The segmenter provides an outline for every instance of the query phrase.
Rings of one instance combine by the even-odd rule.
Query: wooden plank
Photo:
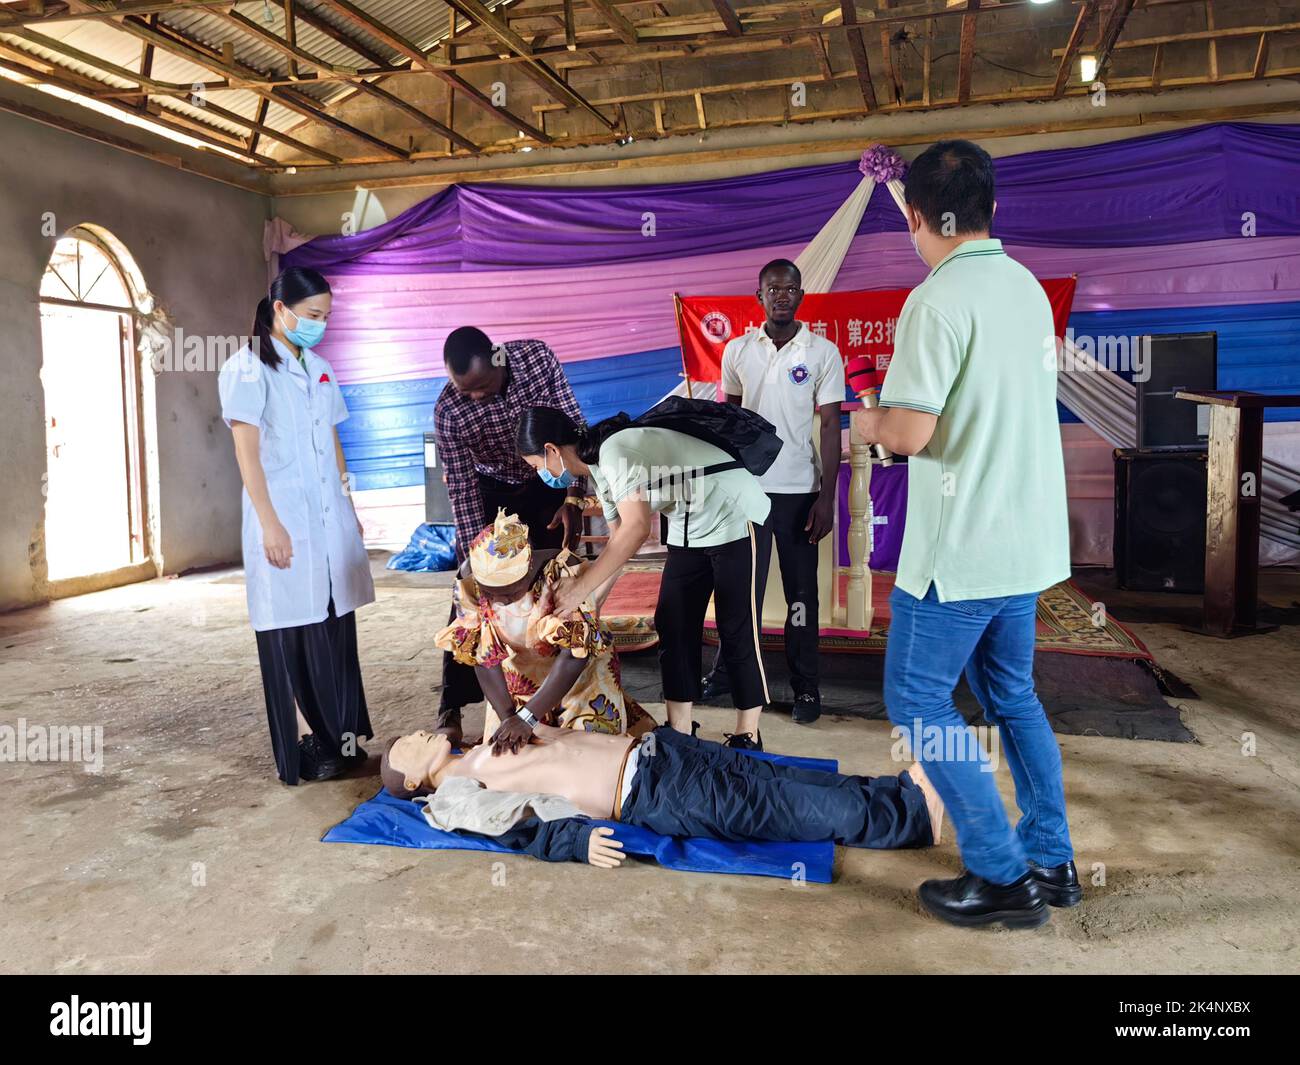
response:
[[[1100,33],[1097,49],[1097,78],[1101,79],[1110,60],[1114,46],[1134,5],[1135,0],[1115,0]]]
[[[1163,72],[1164,44],[1159,44],[1155,46],[1151,79],[1152,88],[1160,89],[1161,83]]]
[[[1219,77],[1218,46],[1216,37],[1210,37],[1208,44],[1208,56],[1210,77],[1210,81],[1217,81]],[[1207,31],[1214,31],[1215,23],[1212,0],[1205,0],[1205,14]]]
[[[451,143],[475,153],[479,152],[479,146],[456,132],[448,125],[432,117],[408,101],[393,94],[373,83],[363,79],[355,84],[357,89],[383,102],[407,115],[426,128],[443,136]]]
[[[289,71],[291,79],[298,79],[297,61],[293,54],[292,50],[296,49],[296,28],[294,0],[283,0],[285,31],[284,41],[290,50],[289,57]]]
[[[305,7],[298,7],[297,12],[298,19],[304,22],[348,48],[360,57],[379,67],[393,67],[390,58],[376,51],[367,44],[357,39]]]
[[[854,0],[840,0],[840,10],[846,28],[847,40],[854,65],[866,112],[870,113],[878,107],[864,41],[858,23],[858,17]]]
[[[577,48],[573,7],[573,0],[564,0],[563,20],[565,35],[565,44],[568,51],[576,51]]]
[[[1051,96],[1055,99],[1061,98],[1068,83],[1073,66],[1074,57],[1080,47],[1097,9],[1097,0],[1086,0],[1077,13],[1076,20],[1059,65]]]
[[[713,0],[713,6],[721,18],[728,35],[739,38],[743,33],[743,27],[740,19],[732,5],[731,0]]]
[[[699,128],[703,130],[707,128],[707,123],[703,98],[702,94],[697,92],[694,97],[695,101]]]
[[[968,102],[970,97],[976,36],[977,14],[981,0],[967,0],[966,12],[962,17],[959,51],[957,97],[959,103],[964,104]]]
[[[1252,77],[1258,79],[1266,76],[1269,50],[1269,35],[1265,33],[1260,33],[1255,59],[1253,66]]]
[[[587,0],[588,5],[600,15],[624,44],[634,45],[639,42],[638,31],[617,9],[614,5],[606,0]]]
[[[932,18],[926,20],[926,32],[923,49],[923,79],[924,83],[923,96],[923,104],[928,107],[931,102],[931,75],[932,53],[932,42],[934,35],[935,22]]]

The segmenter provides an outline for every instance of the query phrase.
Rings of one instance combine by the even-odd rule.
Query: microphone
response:
[[[879,404],[879,383],[874,364],[874,358],[870,356],[858,356],[849,360],[846,369],[846,376],[851,389],[865,408],[877,408]],[[874,461],[884,466],[892,466],[895,457],[883,444],[875,443],[870,445],[871,454]]]

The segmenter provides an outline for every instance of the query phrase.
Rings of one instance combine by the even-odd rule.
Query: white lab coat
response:
[[[266,560],[261,524],[245,489],[242,495],[242,546],[250,621],[255,632],[311,624],[326,620],[331,594],[336,615],[341,617],[376,598],[369,563],[350,499],[345,495],[336,463],[333,428],[349,415],[329,362],[304,348],[306,370],[288,347],[273,339],[283,362],[272,370],[247,347],[223,366],[218,377],[222,414],[227,425],[239,420],[259,427],[260,457],[274,510],[292,540],[292,560],[288,569],[275,568]]]

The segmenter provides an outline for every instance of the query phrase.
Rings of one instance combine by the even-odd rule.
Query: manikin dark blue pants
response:
[[[921,790],[905,775],[868,778],[782,765],[680,733],[665,725],[647,736],[620,820],[666,835],[791,842],[832,840],[843,845],[882,849],[928,846],[933,842],[929,817]]]

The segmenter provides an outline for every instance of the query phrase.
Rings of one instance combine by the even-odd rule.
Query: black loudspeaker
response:
[[[1118,587],[1135,590],[1198,593],[1204,590],[1207,501],[1207,453],[1203,451],[1164,451],[1146,452],[1136,449],[1115,449],[1115,516],[1113,548]]]
[[[1144,450],[1207,447],[1209,427],[1208,407],[1174,398],[1177,391],[1211,391],[1217,389],[1217,333],[1209,332],[1196,334],[1152,335],[1133,339],[1143,345],[1142,366],[1134,365],[1134,383],[1137,394],[1137,446]]]
[[[434,432],[425,432],[424,438],[425,495],[426,505],[425,521],[430,524],[454,524],[454,519],[446,485],[443,479],[444,469],[439,463]]]

